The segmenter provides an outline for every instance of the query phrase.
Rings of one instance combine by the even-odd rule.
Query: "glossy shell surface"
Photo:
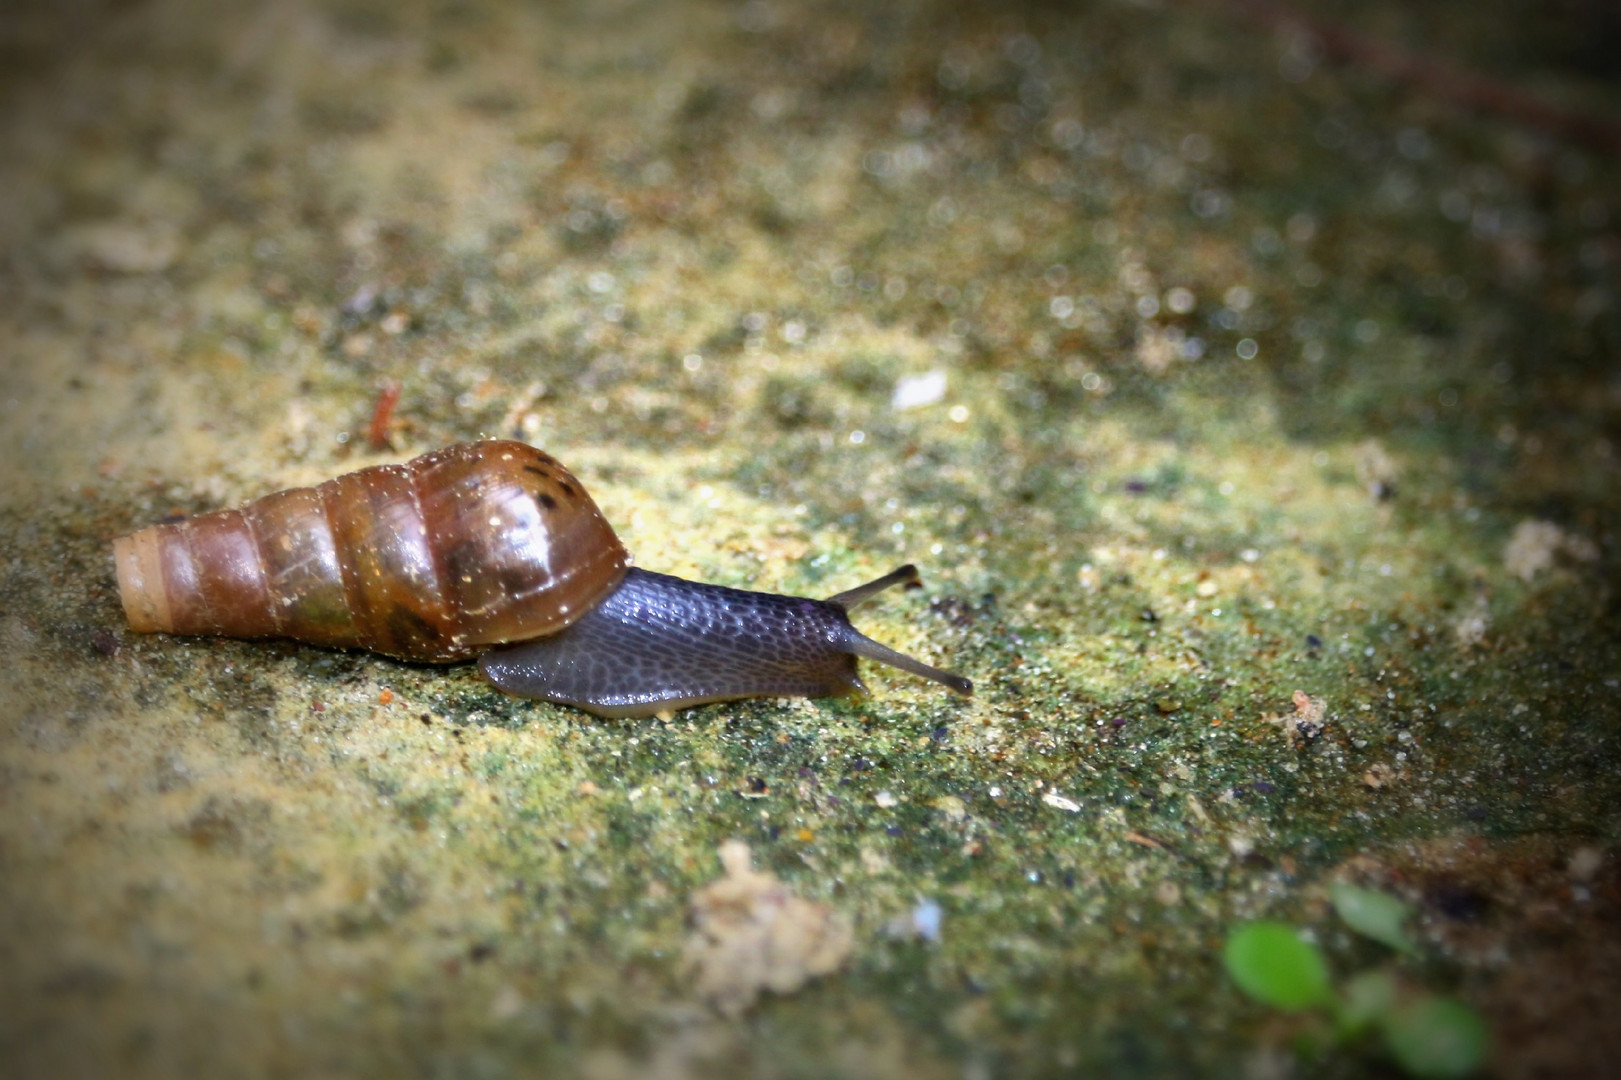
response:
[[[401,464],[360,469],[317,486],[277,492],[244,506],[143,529],[113,542],[123,604],[133,630],[246,637],[287,637],[326,646],[363,648],[406,659],[440,662],[466,659],[497,643],[520,641],[556,632],[576,620],[618,585],[630,563],[628,555],[581,484],[557,460],[521,442],[490,441],[453,445]]]

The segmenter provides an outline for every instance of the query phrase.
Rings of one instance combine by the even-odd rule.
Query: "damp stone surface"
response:
[[[1389,964],[1405,986],[1465,1001],[1492,1030],[1491,1076],[1588,1075],[1619,1054],[1621,729],[1617,524],[1621,500],[1621,161],[1601,119],[1618,115],[1608,9],[1579,2],[1530,27],[1515,4],[1299,6],[1370,49],[1244,4],[489,3],[347,0],[11,5],[0,28],[0,1072],[14,1077],[227,1075],[704,1077],[1389,1076],[1377,1043],[1294,1056],[1307,1021],[1247,1000],[1219,959],[1231,928],[1264,917],[1309,930],[1335,978]],[[554,454],[587,485],[640,567],[733,586],[824,597],[914,561],[925,587],[885,594],[854,615],[869,636],[975,680],[973,699],[867,664],[868,699],[734,703],[621,722],[501,695],[468,664],[432,667],[294,644],[134,635],[120,612],[109,542],[126,531],[476,437],[520,437]],[[1337,881],[1408,902],[1409,957],[1349,932],[1329,904]],[[694,954],[695,921],[798,941],[794,963],[714,942]],[[749,852],[749,906],[717,916],[734,845]],[[1554,111],[1515,114],[1457,92],[1471,77]]]

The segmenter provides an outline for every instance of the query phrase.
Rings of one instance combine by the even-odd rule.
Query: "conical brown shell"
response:
[[[307,488],[278,492],[244,506],[145,529],[113,541],[122,602],[133,630],[252,637],[283,636],[326,646],[363,648],[411,660],[448,661],[468,658],[497,643],[525,640],[556,632],[574,621],[621,582],[630,557],[582,485],[553,458],[520,442],[491,441],[455,445],[397,465],[368,468]]]

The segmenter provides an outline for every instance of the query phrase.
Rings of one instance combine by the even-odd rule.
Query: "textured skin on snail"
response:
[[[843,607],[834,602],[732,589],[632,568],[621,585],[583,618],[558,634],[491,651],[480,658],[480,667],[494,684],[514,694],[572,704],[605,716],[631,716],[751,696],[834,696],[866,691],[857,673],[853,641],[860,638]],[[946,684],[967,693],[967,680],[954,679]]]
[[[890,664],[969,695],[972,683],[874,642],[853,629],[847,611],[884,589],[918,581],[910,565],[825,601],[736,590],[628,568],[630,558],[581,484],[551,457],[520,442],[494,441],[451,446],[400,465],[367,468],[318,485],[276,493],[239,508],[151,527],[113,541],[121,598],[132,629],[144,632],[292,638],[324,646],[364,648],[406,659],[444,663],[484,654],[480,668],[501,689],[613,716],[634,716],[709,702],[757,696],[825,696],[865,691],[856,671],[857,656]]]
[[[146,632],[292,638],[324,646],[362,648],[406,659],[439,662],[468,659],[492,645],[554,632],[578,618],[618,584],[630,560],[583,486],[553,458],[520,442],[494,441],[451,446],[402,464],[367,468],[312,487],[277,492],[247,505],[145,529],[113,541],[122,601],[133,630]]]

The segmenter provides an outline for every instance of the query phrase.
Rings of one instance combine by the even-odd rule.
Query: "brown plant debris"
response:
[[[696,891],[690,908],[694,931],[686,945],[687,965],[695,975],[697,995],[727,1015],[735,1017],[748,1008],[765,989],[781,994],[793,992],[812,978],[832,973],[842,965],[853,948],[853,934],[848,919],[829,905],[796,897],[776,876],[752,869],[749,846],[738,839],[723,843],[718,854],[726,875]]]

